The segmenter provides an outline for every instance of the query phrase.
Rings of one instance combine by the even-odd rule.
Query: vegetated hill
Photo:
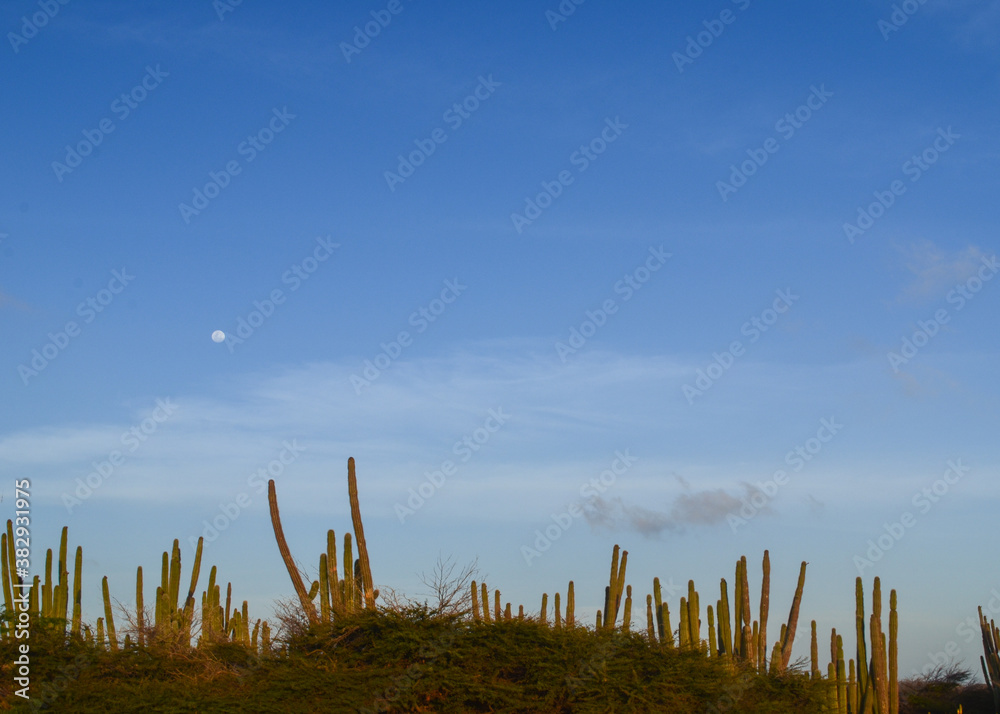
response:
[[[67,646],[51,638],[46,648],[38,639],[33,643],[32,696],[55,695],[48,712],[257,712],[532,712],[744,712],[754,714],[822,711],[827,686],[794,668],[782,676],[770,677],[733,668],[696,650],[668,648],[631,633],[596,631],[581,627],[556,629],[527,619],[483,624],[451,616],[432,616],[425,607],[399,612],[364,612],[334,624],[288,631],[283,650],[270,657],[257,657],[235,642],[174,652],[133,648],[110,652],[79,641]],[[11,673],[6,665],[2,684],[6,708],[36,710],[10,692]],[[3,644],[4,665],[14,660],[13,644]]]

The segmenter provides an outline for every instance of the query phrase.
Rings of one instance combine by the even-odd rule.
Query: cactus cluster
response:
[[[789,669],[804,589],[807,563],[802,562],[788,617],[769,651],[768,630],[770,595],[770,558],[767,550],[763,555],[761,588],[757,620],[752,617],[747,561],[743,556],[736,564],[732,602],[726,578],[720,580],[720,596],[714,606],[707,604],[704,624],[701,615],[701,597],[692,580],[688,582],[686,595],[680,598],[677,630],[672,629],[670,606],[663,600],[660,578],[653,579],[653,592],[646,596],[646,636],[651,643],[667,648],[692,649],[730,662],[734,666],[748,666],[762,674],[781,674]],[[874,579],[873,611],[869,621],[865,622],[862,580],[856,579],[857,658],[845,659],[843,638],[834,628],[831,632],[831,658],[825,678],[829,685],[828,711],[834,714],[898,714],[898,624],[896,592],[891,591],[888,636],[882,626],[882,596],[880,579]],[[631,630],[632,586],[624,584],[628,552],[614,546],[609,582],[605,588],[604,607],[596,612],[597,630]],[[489,591],[485,583],[471,585],[474,621],[488,623],[500,620],[500,590],[495,591],[494,615],[490,614]],[[564,613],[559,592],[554,595],[555,610],[551,625],[556,628],[575,625],[575,591],[570,580]],[[1000,629],[992,627],[993,646],[988,655],[998,701],[1000,697]],[[824,680],[820,666],[816,621],[810,623],[810,677]],[[549,625],[548,593],[543,593],[538,621]],[[617,618],[624,604],[621,626]],[[873,643],[869,658],[867,639]],[[509,603],[505,619],[511,619]]]
[[[24,588],[29,591],[28,617],[59,622],[68,635],[114,651],[162,643],[190,647],[204,540],[198,541],[187,592],[182,599],[180,545],[175,539],[170,553],[163,551],[160,582],[156,589],[153,627],[146,625],[142,567],[136,569],[136,641],[119,642],[107,576],[102,581],[104,616],[97,619],[95,632],[81,621],[82,548],[76,548],[72,590],[69,583],[68,529],[63,527],[56,561],[51,550],[46,551],[44,582],[36,574],[29,588],[15,568],[15,531],[10,520],[0,538],[0,557],[5,614],[0,620],[0,638],[11,639],[16,596]],[[653,592],[646,595],[646,638],[655,646],[691,650],[763,673],[781,674],[789,668],[804,588],[807,563],[802,562],[789,614],[773,643],[769,642],[770,567],[769,552],[764,550],[758,616],[753,618],[746,556],[737,560],[732,592],[725,578],[720,579],[719,599],[706,605],[703,622],[700,593],[690,580],[678,606],[676,631],[658,578],[653,579]],[[831,630],[830,659],[825,675],[820,666],[816,621],[810,623],[810,677],[829,683],[827,711],[837,714],[898,714],[898,623],[896,591],[890,591],[887,635],[883,627],[881,582],[874,578],[871,616],[865,619],[863,582],[856,578],[856,657],[846,659],[843,636]],[[348,488],[353,530],[344,534],[340,560],[335,531],[327,531],[326,551],[320,554],[318,578],[308,589],[285,541],[273,479],[267,484],[270,514],[277,545],[308,621],[322,624],[375,606],[379,592],[374,588],[360,510],[354,459],[348,459]],[[251,628],[247,601],[233,608],[232,585],[228,583],[224,604],[214,565],[201,600],[199,645],[221,641],[237,642],[257,653],[271,651],[269,624],[258,619]],[[596,630],[632,630],[632,586],[625,583],[628,553],[615,544],[602,608],[596,612]],[[493,590],[492,603],[487,583],[471,582],[472,621],[485,624],[515,620],[509,601],[502,608],[500,589]],[[982,668],[1000,713],[1000,629],[979,610],[984,646]],[[553,628],[577,628],[575,585],[570,580],[565,595],[554,593]],[[543,593],[538,621],[548,625],[548,593]],[[516,619],[525,620],[524,606],[519,605]]]
[[[344,533],[343,564],[343,577],[338,573],[336,539],[334,530],[329,530],[327,534],[327,550],[319,557],[319,579],[312,582],[307,591],[301,574],[292,556],[283,532],[278,505],[274,479],[268,481],[268,496],[271,521],[278,548],[290,577],[303,611],[311,624],[328,623],[333,618],[341,617],[361,610],[374,608],[379,591],[374,588],[360,510],[354,458],[348,458],[348,490],[354,534],[358,550],[358,559],[353,558],[351,533]],[[321,596],[319,612],[314,604],[317,595]]]
[[[995,712],[1000,713],[1000,630],[992,619],[987,621],[980,606],[978,610],[984,651],[984,655],[979,658],[985,681],[991,692],[993,699]]]
[[[36,575],[29,590],[28,615],[35,622],[49,620],[48,625],[60,628],[64,634],[113,651],[156,644],[190,647],[195,613],[195,597],[204,542],[199,538],[187,594],[181,602],[181,555],[179,541],[174,539],[171,553],[163,552],[160,583],[156,590],[153,627],[149,628],[146,622],[142,566],[137,567],[136,583],[135,642],[128,633],[122,643],[119,638],[114,616],[110,586],[107,576],[102,578],[104,617],[98,617],[94,630],[81,621],[82,547],[76,548],[72,592],[69,586],[68,555],[68,528],[64,527],[61,534],[56,574],[53,578],[53,551],[46,550],[44,582]],[[224,639],[240,642],[258,652],[258,641],[262,653],[270,652],[270,631],[267,621],[256,620],[251,636],[249,629],[248,603],[244,600],[242,609],[229,614],[232,586],[228,585],[225,610],[220,606],[220,587],[216,583],[217,570],[213,565],[207,590],[202,593],[201,632],[198,644]],[[0,534],[0,562],[4,594],[5,617],[0,619],[0,638],[6,639],[12,636],[8,622],[15,612],[13,599],[25,583],[11,565],[14,561],[12,522],[8,520],[6,533]],[[69,608],[71,591],[73,604],[71,616]]]
[[[44,582],[36,575],[29,587],[15,569],[15,535],[12,521],[8,519],[5,532],[0,537],[0,558],[5,610],[6,616],[0,620],[0,638],[7,639],[10,635],[8,620],[12,621],[15,612],[14,599],[28,589],[28,617],[66,621],[69,610],[70,593],[68,563],[68,526],[62,529],[58,555],[56,580],[53,576],[53,553],[51,549],[46,550]],[[71,632],[80,634],[81,616],[81,587],[82,549],[78,546],[76,552],[72,596],[73,605]]]

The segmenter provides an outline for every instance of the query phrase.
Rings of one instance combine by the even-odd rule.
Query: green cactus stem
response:
[[[143,590],[143,580],[142,567],[138,566],[137,570],[136,587],[137,640],[137,643],[140,648],[145,645],[145,628]]]
[[[856,580],[856,623],[857,653],[856,657],[857,667],[857,695],[858,711],[862,714],[866,714],[869,703],[868,698],[870,684],[868,680],[868,657],[865,636],[864,597],[862,580],[859,576]]]
[[[357,482],[354,457],[349,457],[348,462],[348,489],[354,532],[358,547],[364,604],[365,608],[375,608],[375,597],[368,553],[364,533],[358,498]]]
[[[839,634],[836,639],[836,678],[837,688],[838,714],[847,714],[849,706],[848,689],[848,682],[845,677],[845,669],[843,639]]]
[[[707,605],[707,612],[708,633],[709,653],[711,657],[718,657],[718,653],[716,631],[714,613],[712,605]]]
[[[108,639],[110,644],[111,651],[118,651],[118,645],[114,623],[107,576],[104,576],[102,582],[102,588],[104,603],[105,615],[107,626]]]
[[[889,694],[889,714],[899,714],[898,664],[898,625],[897,598],[896,589],[891,589],[890,594],[889,644],[888,660]]]
[[[725,578],[720,579],[720,598],[717,604],[717,610],[719,617],[719,644],[720,654],[725,656],[732,657],[733,653],[733,643],[731,625],[731,615],[728,594],[728,587]]]
[[[681,596],[679,611],[680,609],[679,638],[679,646],[683,648],[690,644],[690,629],[688,622],[689,610],[686,597]]]
[[[790,660],[798,619],[805,579],[807,563],[803,561],[800,567],[800,571],[797,586],[791,607],[784,637],[782,642],[781,661],[780,672],[786,671]]]
[[[762,580],[759,610],[759,628],[758,661],[759,673],[764,674],[767,670],[767,628],[769,612],[770,568],[769,551],[765,550],[763,555],[762,568]]]
[[[73,605],[71,627],[71,634],[75,635],[79,637],[81,633],[82,607],[82,546],[78,546],[75,555],[73,589]]]
[[[822,676],[819,667],[818,645],[817,632],[817,624],[815,620],[811,620],[811,644],[810,648],[811,660],[811,679],[818,679]]]
[[[662,593],[660,581],[658,577],[654,577],[653,586],[653,596],[656,608],[655,610],[657,630],[658,634],[659,642],[663,642],[665,638],[664,631],[664,623],[662,609],[663,604],[662,597]]]

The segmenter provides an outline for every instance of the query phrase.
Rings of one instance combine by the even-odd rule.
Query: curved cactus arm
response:
[[[272,524],[279,551],[285,564],[303,609],[312,624],[318,623],[319,618],[306,589],[299,571],[293,560],[284,535],[280,520],[274,480],[270,479],[268,483],[268,497]]]
[[[800,572],[797,587],[790,611],[787,625],[785,635],[782,642],[781,665],[779,671],[783,672],[787,670],[791,655],[798,619],[799,611],[805,579],[807,562],[803,561],[800,567]]]

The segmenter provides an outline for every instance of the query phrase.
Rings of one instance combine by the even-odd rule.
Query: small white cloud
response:
[[[950,254],[939,248],[932,242],[926,239],[907,246],[897,246],[904,267],[913,277],[912,281],[901,291],[896,300],[900,304],[918,304],[942,298],[948,290],[975,274],[981,266],[981,261],[985,254],[975,246],[971,245],[961,250]]]

